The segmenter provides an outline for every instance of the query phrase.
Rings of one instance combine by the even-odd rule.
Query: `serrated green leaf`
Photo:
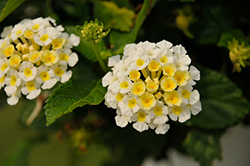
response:
[[[117,31],[113,30],[111,31],[109,36],[111,37],[109,39],[111,44],[112,45],[114,46],[115,54],[119,54],[123,52],[123,48],[124,48],[126,44],[135,42],[137,35],[138,32],[142,24],[146,18],[148,11],[150,8],[150,2],[149,0],[145,0],[143,4],[143,6],[140,11],[135,22],[135,25],[132,30],[128,33],[124,33]],[[153,3],[154,5],[156,1],[154,1]],[[151,7],[152,8],[153,4]]]
[[[234,124],[238,122],[248,113],[250,109],[250,105],[248,101],[242,97],[242,91],[231,81],[225,76],[215,71],[202,67],[200,67],[201,75],[201,79],[198,83],[196,87],[200,92],[202,107],[202,111],[196,116],[192,117],[190,121],[188,121],[189,124],[196,125],[203,128],[210,129],[220,129]]]
[[[80,44],[76,47],[73,48],[78,51],[82,54],[89,60],[94,62],[97,61],[97,57],[96,57],[93,45],[91,42],[87,42],[83,37],[80,37]],[[71,34],[72,33],[76,34],[74,35],[80,36],[79,32],[78,32],[74,26],[66,26],[65,28],[67,32]],[[106,48],[103,41],[100,41],[102,42],[96,43],[96,44],[99,50],[101,50],[105,51],[106,49]]]
[[[130,31],[132,26],[133,26],[133,20],[135,16],[135,12],[125,7],[119,8],[114,2],[104,1],[99,1],[101,2],[96,2],[94,6],[94,16],[99,20],[104,23],[105,27],[106,28],[110,28],[126,32]]]
[[[75,108],[84,106],[85,105],[98,105],[103,99],[106,92],[106,90],[101,84],[101,80],[97,80],[99,81],[94,81],[90,83],[89,82],[85,82],[69,81],[61,85],[56,89],[54,91],[50,96],[46,102],[45,109],[46,109],[45,113],[47,122],[46,124],[47,126],[55,122],[55,120],[66,114],[72,112]]]
[[[25,1],[23,0],[8,0],[10,1],[2,0],[4,1],[1,0],[0,4],[1,2],[0,8],[1,6],[0,11],[1,9],[0,16],[0,22],[1,22],[13,11],[21,4]],[[5,6],[2,4],[6,4]]]
[[[245,42],[245,44],[247,44],[247,40],[246,42],[245,37],[242,31],[238,29],[231,29],[233,30],[229,30],[225,32],[223,32],[223,34],[221,36],[219,41],[218,44],[219,47],[224,47],[228,48],[228,41],[232,41],[233,39],[234,38],[239,41],[239,43]]]
[[[183,144],[184,147],[189,155],[193,156],[197,161],[199,161],[201,166],[211,166],[213,160],[216,159],[221,159],[221,153],[220,142],[220,138],[223,133],[218,131],[214,132],[210,131],[209,132],[202,130],[193,130],[189,132]]]

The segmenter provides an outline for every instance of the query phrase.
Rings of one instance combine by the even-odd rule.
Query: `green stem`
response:
[[[94,50],[96,56],[98,61],[99,61],[99,63],[102,69],[105,73],[108,72],[108,68],[107,67],[103,61],[98,50],[97,45],[96,43],[92,42],[92,43]]]

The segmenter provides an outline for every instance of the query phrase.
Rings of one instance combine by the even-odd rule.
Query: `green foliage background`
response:
[[[9,25],[14,25],[25,18],[45,17],[49,16],[57,19],[57,24],[61,24],[65,27],[67,32],[79,35],[74,27],[96,18],[104,23],[106,29],[111,28],[110,34],[94,47],[81,37],[81,43],[75,50],[81,59],[73,70],[73,77],[70,81],[58,86],[52,90],[43,110],[31,126],[27,127],[25,123],[35,105],[35,101],[29,101],[23,98],[17,106],[13,107],[7,106],[5,102],[6,98],[4,93],[0,90],[0,165],[6,166],[23,165],[52,165],[78,165],[99,166],[103,165],[138,166],[146,156],[154,156],[157,160],[165,156],[166,149],[173,147],[191,156],[200,162],[200,166],[210,166],[215,159],[221,159],[220,137],[226,132],[228,128],[242,122],[247,126],[249,122],[250,97],[249,84],[249,68],[243,68],[240,73],[232,73],[233,65],[229,58],[228,42],[235,38],[240,42],[244,42],[248,45],[250,38],[249,34],[250,26],[250,3],[244,5],[243,1],[221,0],[186,1],[174,0],[112,0],[108,1],[86,0],[40,0],[36,1],[30,0],[1,0],[0,5],[0,30]],[[101,79],[105,74],[99,65],[94,51],[97,48],[104,63],[111,55],[122,54],[125,44],[142,41],[158,42],[164,39],[175,44],[182,44],[186,49],[194,64],[201,72],[201,79],[196,86],[200,93],[203,110],[184,124],[171,121],[171,129],[164,135],[156,135],[152,130],[141,133],[134,130],[130,125],[122,129],[116,126],[114,119],[115,110],[109,109],[104,105],[103,99],[106,89],[101,86]],[[175,21],[181,10],[188,21],[188,25],[184,31]],[[55,156],[49,160],[43,161],[44,154]],[[14,139],[20,136],[20,140]]]

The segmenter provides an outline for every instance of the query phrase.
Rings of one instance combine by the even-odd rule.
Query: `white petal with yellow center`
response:
[[[37,68],[35,67],[34,66],[31,62],[23,61],[19,67],[19,71],[18,76],[23,80],[27,82],[28,81],[30,81],[34,79],[37,73]]]
[[[41,61],[45,63],[44,64],[47,66],[50,66],[57,63],[59,59],[59,58],[58,54],[54,51],[53,50],[49,51],[50,50],[46,50],[42,52],[41,55]]]
[[[183,101],[183,100],[180,94],[175,90],[174,90],[170,92],[165,92],[163,96],[164,98],[165,103],[170,106],[175,106],[173,105],[180,106]]]
[[[162,89],[166,92],[170,92],[174,90],[177,86],[177,82],[171,77],[166,77],[162,79],[160,83]]]
[[[145,83],[142,81],[138,81],[134,83],[133,83],[131,87],[130,91],[133,95],[138,96],[142,95],[145,91],[146,89]]]
[[[190,111],[189,110],[186,106],[187,105],[183,105],[179,106],[175,106],[170,109],[169,117],[173,120],[176,121],[178,118],[178,121],[182,123],[189,119],[190,119],[191,115]]]
[[[10,68],[9,69],[7,58],[2,58],[4,59],[0,59],[0,77],[2,77],[8,72]]]
[[[173,77],[176,81],[179,86],[185,86],[186,85],[189,78],[190,78],[190,73],[189,75],[188,71],[184,71],[178,70],[175,72],[175,75]]]
[[[12,68],[14,68],[18,67],[21,61],[21,59],[19,55],[14,54],[14,55],[11,56],[8,60],[8,66]]]
[[[163,74],[169,77],[171,77],[175,74],[176,70],[176,66],[172,63],[168,63],[170,64],[163,65],[162,68]]]
[[[40,61],[41,57],[41,53],[37,51],[33,51],[29,53],[28,58],[29,56],[29,61],[33,63],[35,63],[39,61]]]
[[[141,108],[141,109],[146,110],[148,110],[155,106],[156,100],[153,94],[146,92],[138,98],[138,103]]]
[[[1,54],[5,56],[5,57],[9,57],[13,54],[15,49],[14,46],[15,45],[10,44],[8,45],[3,46],[0,50]]]

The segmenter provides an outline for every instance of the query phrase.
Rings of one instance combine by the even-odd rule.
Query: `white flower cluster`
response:
[[[198,69],[193,66],[189,67],[191,60],[183,46],[179,45],[172,47],[172,43],[165,40],[157,43],[143,42],[136,44],[129,44],[125,46],[122,59],[119,54],[110,58],[107,66],[112,67],[112,71],[108,72],[102,79],[102,83],[104,87],[108,86],[108,90],[105,96],[105,103],[107,106],[117,110],[117,115],[115,118],[116,124],[121,127],[125,127],[129,123],[134,122],[133,127],[140,132],[150,129],[148,128],[155,129],[156,134],[165,134],[168,130],[170,126],[165,122],[168,122],[169,118],[175,121],[184,122],[191,118],[191,113],[194,115],[198,114],[201,110],[201,105],[199,92],[192,88],[200,78],[200,73]]]
[[[8,97],[7,102],[10,105],[15,105],[19,100],[21,93],[31,100],[35,98],[41,93],[41,89],[51,89],[59,80],[61,83],[68,81],[71,77],[73,71],[67,70],[68,66],[72,67],[78,62],[78,55],[71,51],[71,47],[79,45],[80,38],[73,34],[69,35],[68,33],[63,32],[64,28],[60,25],[56,26],[55,20],[49,17],[45,18],[40,17],[33,20],[29,19],[25,19],[13,27],[13,26],[5,27],[1,35],[2,39],[0,41],[0,89],[4,87],[4,89]]]

